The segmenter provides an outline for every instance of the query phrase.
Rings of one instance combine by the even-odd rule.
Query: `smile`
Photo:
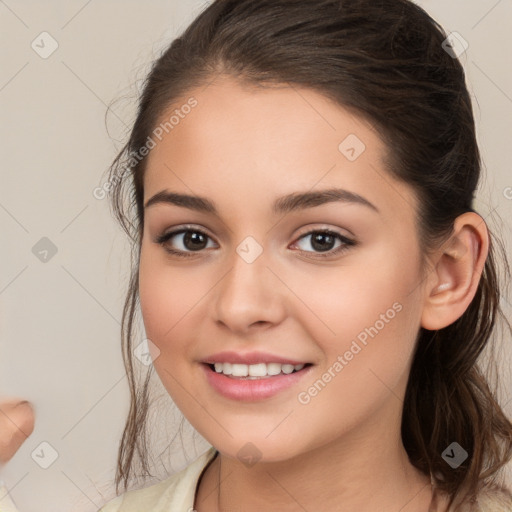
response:
[[[294,388],[314,367],[311,363],[294,365],[277,363],[258,363],[249,365],[233,363],[200,363],[210,388],[220,395],[231,400],[247,402],[260,401],[274,397],[284,390]]]
[[[307,365],[303,364],[291,365],[293,364],[283,364],[275,362],[271,363],[260,363],[248,365],[246,364],[234,364],[226,362],[224,363],[216,363],[209,366],[216,372],[234,378],[244,378],[251,379],[266,378],[283,374],[290,374],[301,370]]]

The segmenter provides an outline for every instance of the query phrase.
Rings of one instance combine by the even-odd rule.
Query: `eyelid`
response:
[[[351,240],[356,237],[346,229],[331,227],[331,225],[323,224],[318,225],[309,225],[306,227],[301,229],[296,237],[297,239],[305,235],[310,234],[318,231],[323,232],[325,231],[330,232],[348,240]],[[344,234],[339,231],[344,231],[350,234]]]
[[[180,232],[187,231],[194,231],[203,233],[212,239],[216,239],[215,238],[208,229],[202,226],[193,224],[183,224],[181,225],[173,226],[172,228],[166,229],[159,235],[156,237],[163,237],[172,234],[176,234]]]

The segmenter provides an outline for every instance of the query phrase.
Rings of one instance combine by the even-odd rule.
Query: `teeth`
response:
[[[285,374],[290,374],[294,371],[298,371],[304,368],[304,364],[293,365],[291,364],[269,363],[259,363],[250,365],[242,364],[220,363],[214,363],[215,373],[221,373],[235,377],[259,378],[278,375],[282,373]]]
[[[243,364],[233,364],[232,367],[231,374],[235,377],[244,377],[248,376],[248,366]]]
[[[267,369],[267,374],[271,376],[278,375],[280,372],[281,374],[281,364],[277,363],[270,363],[266,365]]]
[[[256,364],[248,366],[244,365],[240,365],[248,368],[248,372],[249,376],[256,377],[263,377],[267,375],[267,368],[265,363],[259,363],[261,364]]]
[[[283,364],[285,365],[282,365],[282,372],[286,374],[288,374],[292,373],[294,369],[294,365],[287,364]]]

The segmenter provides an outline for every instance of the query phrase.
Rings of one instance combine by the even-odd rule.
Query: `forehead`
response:
[[[415,203],[413,191],[405,184],[393,178],[385,168],[383,159],[388,149],[372,125],[361,117],[333,102],[316,91],[295,86],[263,87],[244,85],[230,78],[222,77],[207,85],[190,91],[163,113],[159,121],[161,127],[174,115],[174,124],[170,127],[169,123],[149,155],[144,182],[144,201],[164,189],[211,197],[219,204],[236,202],[237,197],[248,207],[252,204],[261,208],[263,202],[271,203],[277,197],[294,192],[321,188],[340,187],[366,197],[372,204],[381,205],[384,213],[390,215],[406,208],[412,212]],[[191,97],[196,103],[193,108],[180,109]]]

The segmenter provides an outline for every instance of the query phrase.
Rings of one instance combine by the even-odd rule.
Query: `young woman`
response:
[[[177,407],[213,447],[182,471],[156,485],[125,492],[104,507],[102,512],[155,511],[355,511],[363,512],[512,511],[512,494],[498,480],[499,471],[512,457],[512,424],[500,407],[478,363],[500,316],[495,239],[472,206],[481,170],[471,103],[453,40],[417,4],[404,0],[215,0],[162,55],[149,72],[130,139],[111,167],[110,182],[116,215],[134,242],[135,263],[124,313],[124,356],[131,387],[132,404],[119,451],[117,484],[128,485],[136,461],[149,473],[145,449],[149,378],[153,367]],[[153,363],[140,387],[134,373],[134,319],[139,303]]]

